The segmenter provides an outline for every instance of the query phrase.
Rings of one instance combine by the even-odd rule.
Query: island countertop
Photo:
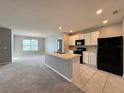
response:
[[[52,55],[63,59],[72,59],[77,57],[81,57],[79,56],[81,55],[77,54],[65,53],[66,54],[53,53],[49,53],[48,55]]]

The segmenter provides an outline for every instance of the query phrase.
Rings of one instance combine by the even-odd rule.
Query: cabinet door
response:
[[[69,54],[73,54],[73,50],[69,50],[68,52]]]
[[[85,33],[84,36],[85,41],[85,45],[90,45],[90,35],[91,37],[90,33]]]
[[[97,40],[99,37],[99,31],[95,31],[97,32],[91,32],[91,45],[97,45]]]
[[[88,52],[83,52],[83,62],[87,64],[89,63],[89,56]]]
[[[89,53],[89,64],[96,66],[97,62],[97,58],[96,53]]]
[[[69,45],[73,45],[73,37],[71,35],[69,38]]]
[[[84,39],[84,34],[80,34],[79,37],[79,39]]]
[[[75,45],[75,36],[70,36],[69,39],[69,45]]]
[[[74,35],[74,39],[77,40],[79,40],[79,35]]]
[[[79,40],[79,35],[73,35],[69,37],[69,45],[75,45],[75,40]]]

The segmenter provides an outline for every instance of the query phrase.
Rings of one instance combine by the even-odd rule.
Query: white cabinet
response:
[[[99,31],[94,31],[96,32],[91,32],[91,37],[90,44],[93,45],[97,45],[97,40],[99,37]]]
[[[83,61],[84,63],[96,66],[97,64],[97,57],[96,53],[88,52],[83,52]]]
[[[69,50],[68,52],[69,54],[73,54],[73,50]]]
[[[69,45],[75,45],[75,40],[78,40],[79,39],[79,35],[73,35],[69,37]]]
[[[84,39],[84,34],[79,34],[79,39]]]
[[[85,45],[97,45],[97,40],[99,37],[99,31],[94,31],[96,32],[92,32],[81,34],[73,35],[69,37],[69,45],[75,45],[75,40],[84,39],[85,41]]]
[[[91,35],[90,33],[85,33],[84,35],[85,45],[90,45],[90,41],[91,37],[90,39]]]
[[[99,37],[99,31],[94,31],[96,32],[85,33],[84,36],[85,41],[85,45],[97,45],[97,40]]]
[[[69,45],[75,45],[74,41],[75,42],[74,36],[70,36],[69,39]]]
[[[97,57],[96,53],[89,53],[89,64],[92,65],[96,66],[97,64]]]
[[[74,35],[75,40],[79,40],[79,35]]]
[[[83,52],[83,62],[87,64],[89,63],[89,56],[88,52]]]

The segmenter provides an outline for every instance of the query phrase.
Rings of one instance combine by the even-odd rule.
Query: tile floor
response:
[[[80,76],[78,80],[78,81],[73,80],[73,83],[77,86],[84,91],[86,92],[84,93],[124,93],[124,78],[110,73],[99,70],[96,69],[96,68],[86,65],[82,65],[81,63],[80,68]]]

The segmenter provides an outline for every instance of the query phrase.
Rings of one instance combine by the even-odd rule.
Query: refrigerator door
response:
[[[108,58],[107,58],[109,54],[108,55],[109,51],[108,53],[109,49],[109,47],[107,39],[106,41],[103,39],[98,39],[98,47],[97,60],[97,67],[98,69],[107,70],[108,66]]]
[[[97,65],[98,69],[99,69],[111,72],[116,74],[121,75],[123,74],[123,38],[121,37],[112,37],[114,38],[110,38],[98,39],[98,58],[97,58],[98,60]]]

